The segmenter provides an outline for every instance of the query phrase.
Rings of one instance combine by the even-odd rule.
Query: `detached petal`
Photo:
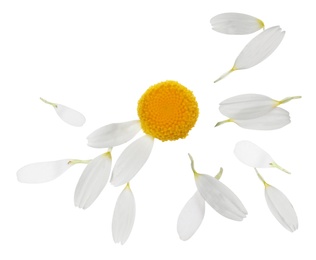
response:
[[[279,26],[275,26],[265,30],[258,35],[246,45],[235,61],[234,65],[231,69],[213,82],[215,83],[222,79],[228,75],[232,72],[238,70],[251,68],[261,62],[265,59],[272,54],[279,45],[283,39],[285,33]]]
[[[136,211],[136,206],[134,197],[132,192],[128,183],[119,196],[116,203],[113,216],[112,225],[112,233],[113,239],[115,243],[120,243],[123,245],[127,240],[131,232],[134,223]]]
[[[287,173],[289,173],[289,172],[278,165],[277,165],[269,154],[259,147],[253,143],[245,140],[246,141],[241,141],[236,144],[234,151],[235,156],[242,162],[247,165],[254,168],[269,168],[274,167],[279,169]]]
[[[143,166],[149,157],[150,153],[151,153],[154,142],[154,138],[148,135],[144,135],[129,145],[122,153],[116,162],[112,172],[111,182],[114,186],[118,186],[126,183],[130,181],[138,172]]]
[[[83,172],[79,180],[75,190],[74,201],[75,206],[85,209],[89,207],[96,199],[99,195],[105,186],[108,181],[111,169],[111,165],[112,161],[110,152],[101,155],[92,160],[86,167]]]
[[[265,189],[265,197],[269,208],[271,212],[274,216],[279,222],[282,226],[291,232],[294,232],[298,227],[298,219],[295,211],[292,205],[288,199],[281,191],[270,185],[267,185]]]
[[[197,191],[185,205],[182,210],[178,218],[177,227],[177,231],[179,236],[181,240],[187,240],[196,232],[203,220],[205,212],[205,202],[203,198],[198,191]]]
[[[289,114],[289,112],[281,108],[276,107],[272,110],[266,114],[257,118],[255,118],[247,120],[233,120],[237,125],[241,127],[246,129],[259,130],[273,130],[281,128],[287,125],[291,122]]]
[[[195,173],[195,179],[198,190],[201,195],[210,206],[220,214],[230,219],[240,221],[247,216],[247,211],[242,203],[236,195],[226,186],[214,177],[208,175]]]
[[[224,13],[218,15],[214,17],[210,21],[212,25],[214,30],[221,33],[233,35],[237,35],[250,34],[264,28],[264,23],[260,20],[259,19],[249,15],[238,13]]]
[[[263,95],[257,94],[243,94],[245,95],[240,95],[229,98],[221,102],[219,109],[222,114],[226,116],[235,120],[240,120],[238,119],[244,120],[256,118],[268,113],[269,112],[278,105],[278,101],[274,100],[269,97]]]
[[[133,121],[126,122],[120,123],[116,123],[104,126],[98,129],[92,133],[87,137],[88,141],[88,145],[95,148],[108,148],[117,146],[126,142],[130,140],[138,133],[141,128],[138,119]]]
[[[50,181],[55,179],[58,177],[72,166],[71,159],[63,159],[63,160],[44,162],[35,163],[27,165],[17,171],[17,177],[18,181],[25,183],[42,183]]]

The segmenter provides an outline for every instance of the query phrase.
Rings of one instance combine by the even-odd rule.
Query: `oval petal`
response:
[[[267,185],[265,189],[265,197],[269,208],[271,212],[274,216],[279,222],[282,226],[291,232],[294,232],[298,227],[298,219],[295,211],[292,205],[288,199],[281,191],[270,185]]]
[[[58,177],[72,166],[73,164],[70,163],[72,159],[65,159],[61,160],[45,162],[40,162],[27,165],[18,170],[17,175],[18,182],[19,181],[25,183],[42,183],[50,181],[55,179]]]
[[[148,135],[144,135],[129,145],[122,153],[116,162],[112,172],[111,182],[114,186],[118,186],[126,183],[130,181],[138,172],[143,166],[149,157],[150,153],[151,153],[154,142],[154,138]]]
[[[83,125],[84,124],[86,120],[84,116],[79,112],[75,110],[60,104],[56,104],[56,106],[54,106],[56,112],[63,121],[73,126],[79,127]]]
[[[102,127],[96,130],[87,137],[88,141],[88,145],[95,148],[107,148],[114,147],[129,141],[139,132],[141,128],[139,120],[132,121],[127,122],[110,124]]]
[[[238,13],[225,13],[214,16],[210,21],[212,25],[214,30],[221,33],[233,35],[239,35],[250,34],[255,32],[263,28],[264,28],[264,23],[260,20],[259,19],[249,15]]]
[[[89,207],[96,199],[99,195],[105,186],[108,181],[111,169],[111,165],[112,161],[111,156],[109,152],[101,155],[92,160],[86,167],[83,172],[79,180],[75,190],[74,201],[75,206],[85,209]]]
[[[136,210],[136,206],[134,196],[128,184],[121,193],[118,198],[115,207],[112,222],[112,233],[113,239],[115,243],[120,243],[123,245],[127,240],[132,230],[135,218]]]
[[[177,231],[179,236],[181,240],[188,240],[197,230],[201,224],[204,217],[205,211],[205,202],[203,198],[198,191],[197,191],[184,206],[178,218],[177,225]]]

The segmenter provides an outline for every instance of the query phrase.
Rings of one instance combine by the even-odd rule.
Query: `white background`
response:
[[[0,24],[1,150],[0,196],[1,204],[0,227],[0,259],[244,259],[315,259],[316,206],[315,201],[315,98],[314,94],[315,84],[315,25],[313,1],[127,1],[27,1],[3,0],[0,4]],[[97,128],[110,123],[137,119],[137,100],[149,86],[168,79],[177,81],[194,91],[200,108],[200,117],[195,127],[185,140],[163,143],[156,139],[153,151],[147,163],[131,183],[137,206],[135,225],[127,243],[122,246],[113,242],[111,232],[111,220],[116,199],[123,187],[114,188],[110,183],[91,207],[84,211],[73,206],[74,189],[84,166],[75,166],[55,181],[38,185],[21,184],[16,179],[16,170],[29,163],[69,158],[90,159],[105,151],[91,148],[86,145],[86,136]],[[235,222],[222,217],[207,205],[205,218],[200,228],[189,241],[184,242],[179,239],[176,230],[177,217],[183,206],[196,190],[187,153],[194,155],[198,172],[215,175],[222,166],[224,170],[222,181],[234,191],[244,203],[249,214],[243,222]],[[242,48],[256,35],[232,36],[217,33],[211,29],[210,18],[224,12],[241,12],[261,18],[267,27],[279,25],[286,31],[285,38],[277,50],[264,62],[248,70],[234,72],[222,81],[214,84],[215,79],[231,68]],[[254,131],[243,129],[232,123],[214,129],[215,123],[225,118],[218,111],[219,102],[232,96],[246,93],[263,94],[279,100],[288,96],[300,95],[304,98],[283,105],[291,114],[292,124],[274,131]],[[239,162],[233,155],[235,143],[245,138],[263,147],[282,166],[293,173],[289,175],[275,169],[261,169],[261,173],[268,182],[285,193],[296,209],[299,219],[299,229],[293,233],[288,232],[271,215],[264,198],[264,187],[251,168]],[[80,110],[86,117],[88,122],[81,128],[71,127],[60,120],[52,108],[39,101],[40,97]],[[123,145],[113,150],[114,162],[123,149]]]

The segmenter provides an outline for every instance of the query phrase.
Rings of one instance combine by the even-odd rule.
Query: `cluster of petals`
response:
[[[185,205],[179,215],[177,225],[177,231],[181,240],[188,240],[196,232],[203,220],[205,212],[205,201],[216,211],[223,216],[232,220],[241,221],[246,217],[247,213],[246,209],[238,197],[225,185],[219,181],[222,175],[223,170],[221,168],[219,173],[214,177],[204,174],[197,173],[194,167],[194,163],[193,158],[189,155],[191,162],[192,172],[193,170],[197,190]]]
[[[278,101],[264,95],[258,94],[242,94],[227,99],[221,102],[219,108],[220,111],[223,115],[228,117],[228,119],[217,123],[216,126],[218,126],[228,122],[234,122],[239,126],[246,129],[259,130],[273,130],[281,128],[285,126],[291,122],[289,112],[277,106],[288,102],[293,99],[302,98],[299,96],[288,97]]]
[[[273,53],[283,40],[285,33],[279,26],[275,26],[264,30],[260,33],[248,43],[240,53],[236,59],[232,68],[227,72],[214,81],[215,83],[219,81],[225,77],[232,72],[237,70],[241,70],[250,68],[258,64],[264,60]],[[253,33],[261,29],[264,29],[264,23],[259,19],[249,15],[238,13],[223,13],[212,18],[211,21],[214,30],[221,33],[233,35],[237,35],[248,34]]]

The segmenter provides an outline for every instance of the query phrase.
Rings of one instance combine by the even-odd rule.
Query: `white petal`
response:
[[[291,122],[290,117],[288,111],[285,110],[277,107],[272,110],[266,114],[260,117],[246,120],[233,120],[237,125],[241,127],[246,129],[259,130],[273,130],[281,128],[285,126]]]
[[[240,119],[242,120],[256,118],[268,113],[269,112],[278,105],[278,102],[266,96],[257,94],[243,94],[245,95],[240,95],[229,98],[221,102],[219,109],[222,114],[226,116],[235,120]]]
[[[73,126],[74,126],[78,127],[83,125],[84,124],[86,120],[84,116],[79,112],[70,108],[60,104],[56,104],[56,107],[54,107],[56,112],[63,121]]]
[[[101,155],[92,160],[86,167],[83,172],[80,178],[76,187],[74,198],[74,203],[77,207],[85,209],[89,207],[95,200],[99,195],[105,186],[109,178],[110,173],[111,169],[111,164],[112,162],[111,155],[108,151],[107,153]]]
[[[215,178],[211,176],[203,174],[195,174],[195,179],[198,190],[201,195],[210,206],[220,214],[230,219],[240,221],[247,216],[247,211],[237,196],[226,186]]]
[[[279,45],[283,39],[285,33],[279,26],[275,26],[265,30],[258,35],[252,40],[247,44],[235,61],[234,68],[238,70],[243,69],[247,69],[256,65],[261,62],[265,59],[271,54],[272,54]]]
[[[252,16],[244,14],[238,13],[224,13],[216,16],[211,19],[211,23],[215,31],[226,34],[237,35],[249,34],[257,31],[263,28],[264,27],[264,23],[260,20]]]
[[[280,224],[288,230],[292,232],[296,230],[298,227],[298,219],[295,211],[292,205],[285,195],[279,190],[272,186],[268,185],[267,185],[265,189],[265,195],[268,206],[270,210],[274,216],[279,222]]]
[[[128,182],[135,176],[145,163],[149,157],[154,143],[154,138],[148,135],[146,135],[141,137],[129,145],[122,153],[116,162],[112,172],[111,182],[114,186],[118,186],[124,184]]]
[[[74,164],[68,163],[72,160],[70,159],[63,159],[63,160],[44,162],[35,163],[27,165],[22,168],[18,170],[17,175],[18,181],[25,183],[40,183],[47,182],[53,180],[58,177],[72,166]]]
[[[234,151],[235,156],[242,162],[247,165],[251,167],[258,168],[270,168],[273,161],[273,160],[269,154],[253,143],[249,141],[241,141],[236,144]]]
[[[92,133],[87,137],[88,141],[88,145],[95,148],[108,148],[117,146],[126,142],[133,138],[137,134],[141,128],[139,120],[134,120],[136,121],[132,121],[121,123],[116,123],[104,126],[98,129]]]
[[[187,240],[196,232],[203,220],[205,212],[205,202],[203,198],[198,191],[197,191],[185,205],[182,210],[178,218],[177,227],[177,231],[179,236],[181,240]]]
[[[112,221],[112,234],[114,242],[124,244],[127,240],[131,232],[134,223],[136,210],[135,200],[132,192],[128,184],[121,193],[118,198],[116,203]]]

